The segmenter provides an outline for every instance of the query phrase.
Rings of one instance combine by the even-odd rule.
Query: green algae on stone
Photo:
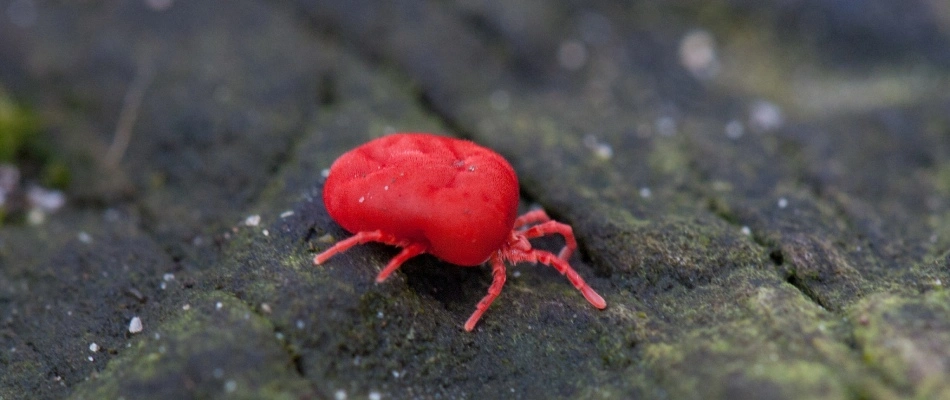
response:
[[[7,96],[4,90],[0,86],[0,163],[15,163],[16,158],[33,146],[39,131],[39,121],[37,116],[29,110],[15,103],[11,98]]]
[[[72,399],[97,399],[114,398],[141,399],[197,398],[280,399],[297,399],[313,396],[313,388],[295,372],[293,358],[275,333],[273,325],[231,294],[220,292],[211,292],[190,297],[187,309],[177,308],[164,321],[146,322],[146,329],[140,334],[131,338],[131,345],[112,359],[106,368],[97,375],[78,385]]]
[[[16,103],[0,85],[0,164],[12,164],[16,166],[26,175],[24,178],[35,181],[44,186],[62,189],[68,185],[71,175],[69,170],[65,163],[52,155],[49,148],[49,143],[43,141],[49,139],[41,134],[42,120],[31,108]],[[0,222],[5,211],[0,207]]]
[[[803,338],[796,338],[793,332],[788,334],[781,341],[774,341],[775,336],[782,337],[783,333],[775,332],[772,328],[753,319],[740,319],[714,327],[694,330],[675,342],[646,345],[644,352],[645,361],[658,377],[660,383],[673,398],[691,398],[702,392],[706,398],[760,398],[783,399],[806,398],[831,399],[850,399],[845,381],[834,368],[809,350]]]
[[[914,398],[950,398],[950,385],[946,378],[950,373],[950,292],[943,290],[934,290],[918,296],[905,296],[881,294],[872,295],[862,301],[851,310],[850,319],[854,327],[854,335],[859,351],[863,354],[864,362],[883,376],[885,380]]]

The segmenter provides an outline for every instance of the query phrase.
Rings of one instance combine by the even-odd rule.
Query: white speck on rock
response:
[[[737,120],[732,120],[726,124],[725,129],[725,133],[728,138],[734,140],[738,139],[744,135],[745,129],[743,123]]]
[[[780,209],[783,209],[787,207],[788,205],[788,200],[785,198],[783,197],[778,200],[777,204]]]
[[[130,321],[128,329],[130,333],[135,334],[140,332],[143,331],[143,324],[141,319],[137,316],[135,316]]]
[[[42,209],[38,208],[31,208],[27,213],[27,221],[29,224],[34,226],[43,224],[46,220],[46,213]]]
[[[91,243],[93,239],[92,238],[89,234],[83,231],[82,231],[77,234],[77,239],[81,242],[87,244]]]
[[[255,227],[259,225],[261,220],[261,219],[260,215],[250,215],[252,216],[248,216],[245,220],[245,225]]]
[[[639,190],[639,194],[643,199],[649,198],[652,196],[652,192],[650,188],[648,187],[644,187]]]
[[[223,308],[223,304],[221,302],[217,302],[215,305],[215,309],[217,310],[221,310]]]
[[[677,128],[677,124],[676,120],[672,117],[668,116],[664,116],[659,118],[655,121],[655,129],[659,135],[664,136],[672,136],[676,134]]]
[[[347,394],[344,390],[340,389],[335,392],[334,398],[337,400],[346,400],[347,398]]]
[[[45,212],[54,212],[61,208],[66,203],[66,197],[61,191],[47,189],[37,186],[31,186],[27,192],[27,201],[34,207],[40,209]]]
[[[586,135],[583,140],[584,145],[595,154],[595,156],[603,160],[609,160],[613,155],[613,149],[609,144],[601,142],[596,136],[592,135]]]
[[[283,212],[279,215],[281,219],[289,217],[294,215],[294,212],[289,210]]]
[[[767,101],[757,101],[751,105],[749,113],[749,122],[752,128],[762,131],[770,131],[780,128],[784,123],[784,119],[782,110],[779,106]]]
[[[146,4],[154,11],[161,12],[159,11],[164,11],[170,8],[173,4],[175,0],[146,0]]]
[[[97,343],[94,342],[89,345],[89,350],[92,352],[98,352],[98,351],[100,348]]]
[[[373,391],[371,391],[368,395],[368,399],[371,400],[381,400],[382,396],[379,392]]]
[[[747,226],[743,226],[741,229],[741,233],[747,236],[751,235],[751,229]]]
[[[698,79],[708,79],[713,77],[719,72],[720,64],[718,60],[716,45],[714,37],[707,31],[699,29],[687,33],[680,41],[679,52],[680,64],[688,70],[692,75]]]

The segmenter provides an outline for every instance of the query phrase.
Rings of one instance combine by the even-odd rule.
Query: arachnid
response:
[[[464,327],[467,332],[471,330],[501,291],[506,279],[505,261],[539,263],[551,266],[562,274],[598,309],[606,308],[606,302],[566,262],[577,246],[571,226],[551,220],[543,210],[533,210],[517,218],[519,191],[518,179],[512,167],[503,157],[493,151],[469,141],[421,133],[398,133],[372,140],[340,156],[331,166],[324,188],[323,199],[329,215],[353,236],[341,241],[314,257],[314,264],[321,264],[331,257],[358,244],[378,242],[403,248],[379,274],[376,281],[382,282],[409,258],[426,253],[460,266],[477,266],[489,260],[492,266],[493,282]],[[567,242],[558,255],[531,247],[529,239],[559,233]]]

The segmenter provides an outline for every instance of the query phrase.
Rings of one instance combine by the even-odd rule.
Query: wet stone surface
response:
[[[68,3],[27,0],[0,0],[0,165],[10,202],[0,202],[0,398],[372,398],[601,398],[858,399],[950,398],[950,298],[950,85],[950,7],[927,1],[866,3],[803,1],[664,3],[333,1],[171,1]],[[380,285],[374,276],[397,251],[385,245],[363,244],[314,267],[312,255],[348,235],[328,217],[322,202],[323,172],[338,155],[363,142],[396,131],[429,131],[471,139],[506,156],[520,176],[522,209],[541,206],[554,218],[573,226],[581,248],[569,262],[609,304],[598,312],[558,272],[544,266],[510,265],[506,287],[471,334],[461,327],[492,281],[489,267],[456,267],[429,256],[416,257]],[[556,238],[536,241],[540,248],[556,250],[562,242]]]

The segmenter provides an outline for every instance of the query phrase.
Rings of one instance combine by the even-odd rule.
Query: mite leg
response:
[[[559,234],[563,236],[565,240],[565,245],[559,253],[557,257],[566,262],[577,248],[577,243],[571,226],[555,221],[548,221],[537,225],[533,226],[523,231],[522,235],[529,239],[535,238],[551,234]]]
[[[567,262],[551,253],[546,251],[536,250],[532,250],[528,252],[521,252],[509,255],[507,258],[513,262],[528,262],[539,263],[551,266],[563,275],[580,291],[590,304],[599,309],[606,309],[606,303],[604,299],[585,282]]]
[[[354,246],[371,242],[378,242],[401,247],[405,247],[406,244],[398,240],[392,235],[384,233],[378,230],[376,231],[367,231],[359,232],[346,239],[339,241],[331,247],[315,256],[313,261],[315,265],[320,265],[328,259],[337,254],[344,252]]]
[[[529,224],[535,224],[552,220],[546,213],[543,209],[536,209],[527,212],[523,214],[516,219],[514,223],[513,229],[518,230]]]
[[[469,332],[473,330],[475,325],[494,300],[501,292],[503,286],[506,280],[506,270],[503,258],[498,253],[494,253],[491,258],[493,281],[488,290],[488,292],[477,305],[475,311],[465,323],[464,329]]]
[[[376,279],[377,282],[382,282],[393,272],[401,266],[405,261],[426,251],[426,246],[416,243],[410,243],[398,240],[395,236],[378,231],[370,231],[358,232],[351,237],[338,242],[328,249],[316,255],[313,261],[315,265],[320,265],[328,259],[335,255],[343,252],[356,245],[372,242],[377,242],[399,247],[404,248],[401,252],[392,258],[388,264],[379,274]]]
[[[375,282],[380,283],[387,279],[390,274],[400,267],[402,263],[411,258],[425,252],[426,248],[424,245],[416,243],[406,246],[400,253],[393,257],[387,265],[378,275]]]

